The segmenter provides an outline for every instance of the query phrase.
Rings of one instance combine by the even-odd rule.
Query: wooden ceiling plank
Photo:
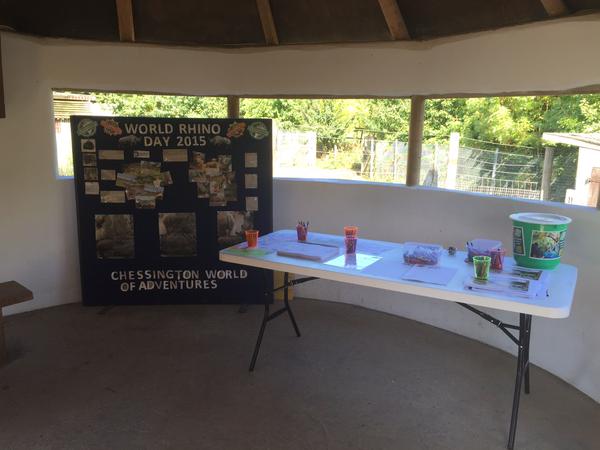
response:
[[[410,40],[410,36],[400,9],[396,0],[378,0],[383,14],[389,30],[394,40]]]
[[[269,0],[256,0],[257,7],[265,38],[267,45],[278,45],[279,41],[272,13],[270,2]]]
[[[123,42],[135,42],[135,35],[133,15],[133,8],[132,4],[133,0],[116,0],[116,4],[118,20],[118,25],[120,40]]]
[[[539,0],[542,4],[548,15],[552,17],[566,15],[570,13],[569,9],[563,0]]]

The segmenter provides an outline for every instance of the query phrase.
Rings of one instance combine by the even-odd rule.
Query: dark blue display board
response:
[[[272,231],[272,125],[269,119],[177,119],[165,118],[72,116],[71,123],[78,223],[82,293],[83,303],[90,305],[205,303],[220,304],[265,302],[265,292],[272,288],[272,278],[265,275],[261,270],[221,263],[218,259],[219,250],[245,240],[243,231],[256,228],[262,235]]]

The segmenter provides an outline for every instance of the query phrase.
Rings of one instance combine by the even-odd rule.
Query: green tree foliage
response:
[[[317,145],[320,150],[326,152],[342,145],[347,135],[352,132],[355,127],[355,116],[356,100],[303,99],[242,99],[240,107],[242,117],[248,117],[277,119],[279,127],[285,130],[316,131],[317,135]]]
[[[447,140],[451,132],[459,132],[464,139],[475,139],[479,148],[490,150],[497,148],[506,153],[513,153],[504,158],[503,163],[508,167],[515,167],[521,164],[525,157],[538,161],[527,167],[514,179],[529,180],[533,171],[539,179],[544,143],[541,136],[545,132],[600,132],[600,95],[585,95],[431,99],[426,101],[424,133],[425,142],[441,142]],[[407,141],[410,113],[410,99],[241,99],[241,116],[276,119],[279,127],[286,130],[315,131],[317,135],[317,145],[321,155],[348,147],[348,138],[370,137],[381,139]],[[115,114],[175,117],[226,117],[226,98],[123,94],[96,94],[99,102],[111,105]],[[554,156],[553,198],[563,201],[565,188],[573,186],[578,151],[571,147],[559,147]]]
[[[129,94],[105,93],[95,93],[96,101],[110,106],[116,115],[129,116],[177,117],[200,117],[215,118],[227,116],[227,100],[223,97],[207,97],[185,96],[161,95]]]

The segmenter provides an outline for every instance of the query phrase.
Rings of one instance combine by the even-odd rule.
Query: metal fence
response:
[[[542,199],[541,183],[543,168],[543,150],[526,147],[505,146],[471,139],[451,140],[426,143],[422,147],[420,181],[421,185],[483,193],[496,196],[504,196],[531,199]],[[314,145],[314,157],[302,167],[300,162],[297,168],[303,177],[323,177],[361,179],[380,182],[405,183],[408,151],[408,142],[397,140],[386,140],[371,138],[349,138],[333,151],[320,151],[316,149],[316,137],[311,136],[310,145]],[[285,148],[286,158],[298,162],[308,159],[304,156],[299,158],[289,154],[296,148],[304,155],[312,150],[296,145],[282,146],[281,152]],[[275,147],[275,160],[283,160],[277,156],[279,150]],[[278,138],[278,144],[284,142],[287,138]]]
[[[464,191],[485,193],[491,195],[535,199],[541,199],[541,181],[543,157],[540,158],[539,152],[518,153],[503,151],[498,148],[492,150],[464,145],[460,145],[457,150],[456,167],[452,172],[456,178],[451,184],[448,178],[449,168],[452,164],[450,155],[451,151],[449,141],[424,144],[422,148],[420,181],[422,185],[456,189]],[[370,139],[362,139],[360,144],[362,154],[360,178],[373,181],[405,183],[408,148],[407,142]]]

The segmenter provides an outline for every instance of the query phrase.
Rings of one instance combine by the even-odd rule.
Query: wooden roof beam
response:
[[[116,4],[118,20],[119,37],[122,42],[135,42],[135,38],[132,0],[116,0]]]
[[[397,2],[397,0],[378,0],[390,33],[394,40],[410,40],[410,36],[403,17]]]
[[[552,17],[566,15],[570,12],[567,6],[563,0],[539,0],[542,4],[548,15]]]
[[[257,7],[265,38],[266,44],[269,45],[278,45],[279,41],[273,17],[270,2],[269,0],[256,0]]]

